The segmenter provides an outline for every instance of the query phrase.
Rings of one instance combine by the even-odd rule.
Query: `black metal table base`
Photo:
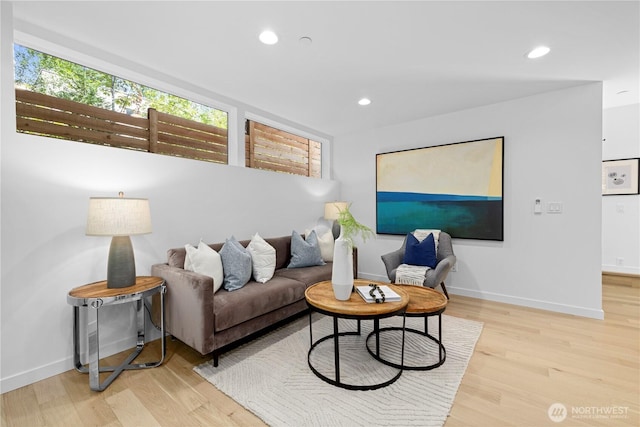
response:
[[[333,317],[333,333],[323,337],[314,342],[312,331],[312,310],[309,315],[310,336],[311,344],[308,354],[308,364],[311,370],[317,377],[330,384],[339,387],[351,390],[374,390],[385,387],[395,382],[401,375],[404,370],[400,367],[404,362],[404,350],[405,332],[404,334],[405,319],[403,315],[403,327],[397,329],[403,331],[402,336],[401,363],[397,368],[398,372],[393,377],[386,381],[373,384],[351,384],[341,381],[340,374],[339,337],[346,336],[361,335],[361,328],[360,319],[358,319],[358,326],[357,331],[352,331],[338,332],[338,317]],[[313,365],[311,361],[311,355],[315,348],[321,343],[330,339],[334,339],[334,355],[335,379],[328,377],[317,370]],[[370,335],[376,333],[379,329],[379,318],[374,319],[374,330]],[[378,360],[382,361],[379,357],[373,356]]]
[[[424,317],[425,325],[425,330],[423,331],[411,328],[389,327],[380,328],[369,333],[366,339],[366,347],[370,355],[380,362],[387,365],[398,369],[407,370],[424,371],[433,369],[442,365],[446,359],[446,350],[442,342],[442,327],[441,312],[428,315],[414,315],[406,314],[406,316],[415,317]],[[407,332],[428,338],[437,344],[438,348],[438,361],[434,364],[414,366],[404,364],[404,353],[402,358],[401,365],[385,359],[380,356],[380,332],[391,331],[398,331],[403,329],[403,348],[404,346],[405,335]],[[438,314],[438,338],[428,333],[428,318],[435,314]],[[375,352],[369,347],[369,340],[373,335],[377,335],[376,340],[376,348]]]

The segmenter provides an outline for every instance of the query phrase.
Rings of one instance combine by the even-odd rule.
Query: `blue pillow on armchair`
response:
[[[406,246],[403,261],[404,264],[423,266],[427,266],[431,268],[435,268],[437,261],[435,246],[435,242],[433,234],[431,233],[420,242],[411,232],[407,236]]]

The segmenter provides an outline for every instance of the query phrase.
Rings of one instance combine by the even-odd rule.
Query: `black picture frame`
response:
[[[640,182],[639,178],[640,162],[640,158],[630,158],[626,159],[606,160],[602,162],[602,196],[621,195],[636,195],[640,194]]]

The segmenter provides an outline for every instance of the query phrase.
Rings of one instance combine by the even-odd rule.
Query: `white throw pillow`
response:
[[[332,230],[319,228],[316,227],[315,229],[323,261],[332,263],[333,259],[335,240],[333,236]],[[314,230],[305,230],[305,235],[307,236]]]
[[[420,242],[430,234],[433,234],[436,252],[437,254],[437,251],[439,243],[439,235],[441,231],[442,230],[432,229],[417,229],[412,233],[416,238],[419,242]]]
[[[202,241],[201,240],[197,248],[189,244],[185,245],[186,253],[184,269],[208,276],[213,278],[214,286],[214,293],[222,287],[224,278],[221,257],[215,250]]]
[[[252,269],[254,280],[261,283],[265,283],[273,277],[276,264],[276,250],[257,233],[252,238],[247,247],[252,259]]]

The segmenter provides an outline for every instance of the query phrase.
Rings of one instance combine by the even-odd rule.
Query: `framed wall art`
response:
[[[406,234],[416,229],[441,229],[455,238],[503,241],[503,179],[504,137],[462,142],[444,145],[376,154],[376,231],[380,234]]]
[[[607,160],[602,162],[602,195],[636,195],[640,193],[639,178],[639,174],[640,158],[633,158],[629,159]]]

